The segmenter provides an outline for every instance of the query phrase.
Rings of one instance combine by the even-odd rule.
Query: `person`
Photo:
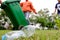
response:
[[[0,0],[0,5],[2,2],[2,0]]]
[[[55,9],[54,13],[56,13],[56,11],[59,16],[60,14],[60,0],[57,1],[59,2],[55,5]]]
[[[28,25],[29,23],[29,14],[32,12],[34,12],[36,15],[37,13],[32,4],[33,3],[28,0],[24,1],[26,2],[21,2],[20,5],[21,6],[25,16],[28,21]]]

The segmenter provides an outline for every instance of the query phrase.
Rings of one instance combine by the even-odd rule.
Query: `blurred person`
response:
[[[0,0],[0,5],[2,2],[2,0]]]
[[[24,2],[20,3],[20,7],[21,6],[25,16],[28,22],[28,24],[30,24],[29,21],[29,16],[31,12],[34,12],[36,15],[37,13],[32,4],[33,3],[28,0],[27,0]]]
[[[2,0],[0,0],[0,9],[1,7]]]
[[[55,13],[57,12],[58,15],[60,15],[60,0],[56,0],[59,2],[57,4],[56,2],[54,14]]]

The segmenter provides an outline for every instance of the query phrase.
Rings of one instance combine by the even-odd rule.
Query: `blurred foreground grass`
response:
[[[60,30],[36,30],[35,34],[28,38],[24,38],[22,37],[18,39],[20,40],[60,40]],[[0,30],[0,40],[1,40],[1,36],[6,33],[10,31],[11,30]]]

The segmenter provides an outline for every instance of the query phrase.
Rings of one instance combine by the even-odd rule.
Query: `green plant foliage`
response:
[[[1,26],[0,25],[0,30],[5,30],[5,28]]]
[[[58,19],[55,19],[55,22],[58,28],[60,29],[60,18],[56,18]]]
[[[34,21],[33,18],[30,18],[30,21],[34,22],[33,21],[36,23],[40,23],[42,27],[44,27],[53,28],[55,24],[55,22],[53,21],[51,21],[51,17],[47,14],[49,10],[46,9],[38,11],[38,15],[40,16],[35,16],[36,18]]]

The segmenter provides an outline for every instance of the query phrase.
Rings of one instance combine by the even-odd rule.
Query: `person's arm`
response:
[[[57,7],[57,3],[55,7],[54,13],[56,13]]]
[[[0,0],[0,5],[2,2],[2,0]]]
[[[34,13],[37,14],[37,13],[32,4],[32,2],[30,6]]]
[[[22,7],[23,6],[23,2],[19,4],[21,5],[20,6]]]
[[[2,0],[0,0],[0,9],[1,7]]]
[[[56,13],[57,8],[55,8],[54,13]]]

